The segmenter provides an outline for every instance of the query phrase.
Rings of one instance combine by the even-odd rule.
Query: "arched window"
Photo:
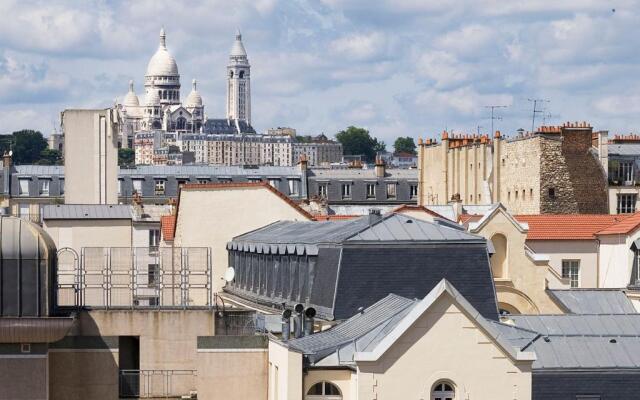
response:
[[[241,79],[244,78],[244,72],[246,71],[242,70],[241,70],[239,74],[239,78]]]
[[[233,78],[234,76],[234,72],[232,71],[230,71],[230,78]]]
[[[331,383],[326,381],[322,381],[315,384],[310,388],[306,395],[305,400],[341,400],[342,398],[341,392],[337,386]]]
[[[491,257],[491,265],[494,278],[507,278],[507,255],[508,251],[507,242],[507,238],[503,235],[498,233],[494,235],[491,239],[495,252]]]
[[[434,385],[431,396],[431,400],[455,400],[455,392],[454,385],[447,381],[439,381]]]

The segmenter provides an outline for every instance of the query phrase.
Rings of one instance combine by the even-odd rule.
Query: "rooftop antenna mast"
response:
[[[531,134],[532,132],[533,134],[535,127],[535,122],[536,116],[538,113],[542,113],[544,117],[544,107],[538,109],[538,105],[546,103],[549,103],[550,101],[546,99],[528,99],[528,101],[533,103],[532,120]]]
[[[489,105],[484,107],[487,108],[491,109],[491,137],[495,134],[494,127],[494,121],[497,120],[502,120],[502,117],[496,116],[495,114],[495,110],[499,108],[506,108],[509,106],[503,105]]]

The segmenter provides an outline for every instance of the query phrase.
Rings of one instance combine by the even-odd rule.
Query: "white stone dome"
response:
[[[197,81],[194,79],[192,83],[192,90],[188,96],[185,103],[186,107],[202,107],[203,103],[202,97],[201,96],[197,90]]]
[[[124,98],[123,105],[126,107],[135,107],[139,106],[139,99],[137,95],[135,94],[133,86],[133,81],[129,81],[129,90],[127,94],[126,94]]]
[[[145,105],[148,106],[156,106],[160,105],[161,100],[156,90],[151,90],[146,94],[145,99]]]
[[[166,47],[166,36],[163,28],[161,29],[160,36],[160,44],[158,49],[149,61],[146,73],[146,76],[179,76],[177,64],[174,58],[168,51]]]

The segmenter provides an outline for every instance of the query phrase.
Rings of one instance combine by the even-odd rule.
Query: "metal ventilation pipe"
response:
[[[304,334],[305,336],[312,335],[314,332],[314,318],[316,314],[316,310],[314,308],[310,307],[306,309],[304,313],[305,317],[304,322]]]
[[[304,317],[303,316],[304,306],[301,304],[297,304],[294,309],[295,310],[296,314],[294,318],[294,334],[295,338],[299,338],[303,336],[303,321]]]
[[[290,323],[291,314],[292,314],[291,310],[287,310],[285,309],[282,313],[282,337],[283,341],[288,341],[290,337],[291,326]]]

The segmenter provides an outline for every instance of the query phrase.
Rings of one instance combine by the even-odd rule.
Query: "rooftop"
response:
[[[629,299],[623,290],[617,289],[570,289],[566,290],[548,290],[548,292],[554,300],[562,305],[566,312],[574,314],[631,314],[637,312]]]
[[[131,205],[116,205],[76,204],[65,204],[63,205],[44,205],[42,209],[43,220],[78,219],[132,219]]]

